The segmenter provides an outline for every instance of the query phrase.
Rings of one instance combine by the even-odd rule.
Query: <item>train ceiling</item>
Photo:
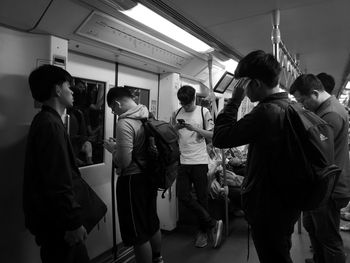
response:
[[[280,9],[280,27],[282,39],[291,54],[299,54],[300,62],[300,67],[303,72],[313,73],[326,72],[334,76],[336,80],[335,95],[343,88],[348,78],[350,70],[349,62],[350,52],[350,0],[344,0],[234,0],[146,0],[141,0],[141,2],[155,11],[171,16],[167,9],[175,11],[185,17],[200,29],[208,34],[212,40],[224,45],[226,54],[229,50],[233,56],[238,58],[253,50],[260,49],[267,51],[272,51],[271,36],[272,25],[271,20],[273,10]],[[82,40],[74,33],[90,14],[91,10],[81,5],[81,1],[75,0],[1,0],[0,5],[0,24],[12,26],[29,32],[36,25],[35,31],[44,31],[71,40],[76,47]],[[38,25],[36,23],[50,3],[50,6]],[[171,20],[179,24],[183,22],[174,16]],[[108,52],[104,50],[101,54],[106,57]],[[189,32],[194,28],[188,27]],[[86,40],[83,44],[90,44]],[[97,46],[93,42],[90,46]]]

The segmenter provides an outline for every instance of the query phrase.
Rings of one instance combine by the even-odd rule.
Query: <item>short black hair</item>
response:
[[[315,75],[311,74],[302,74],[294,81],[290,88],[290,93],[293,94],[297,91],[302,95],[306,95],[306,96],[311,94],[313,90],[323,91],[325,90],[323,85],[322,84],[322,83]]]
[[[128,98],[133,98],[133,96],[130,90],[124,87],[123,87],[117,86],[119,87],[114,87],[110,89],[109,90],[107,94],[107,103],[110,107],[113,104],[114,100],[127,97]]]
[[[329,92],[327,93],[331,94],[335,86],[335,82],[334,77],[326,73],[322,72],[317,75],[317,77],[322,83],[326,92]]]
[[[28,79],[29,85],[33,98],[39,102],[43,102],[47,100],[52,96],[52,92],[56,85],[61,85],[67,81],[71,86],[73,82],[73,77],[65,70],[59,67],[52,65],[42,65],[31,72]]]
[[[261,50],[257,50],[250,53],[240,60],[235,71],[235,77],[237,78],[248,77],[252,79],[256,79],[261,81],[270,88],[273,88],[277,86],[279,82],[279,78],[281,70],[280,64],[275,58],[272,54],[267,53]]]
[[[196,92],[194,88],[193,87],[188,85],[184,85],[178,90],[177,95],[178,98],[180,102],[184,105],[190,104],[194,99],[195,97]]]

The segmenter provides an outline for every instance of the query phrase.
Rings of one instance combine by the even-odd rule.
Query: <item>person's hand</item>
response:
[[[234,90],[232,93],[232,100],[240,102],[243,100],[246,94],[246,91],[247,85],[238,85]]]
[[[70,231],[66,231],[64,237],[65,241],[71,246],[73,246],[78,243],[83,242],[87,239],[87,232],[84,226],[80,226],[80,227],[74,230]]]
[[[197,133],[198,129],[190,124],[186,123],[185,123],[181,125],[184,127],[182,128],[185,128],[191,131],[196,131]]]
[[[107,139],[109,140],[104,140],[103,147],[108,151],[111,153],[113,153],[114,150],[116,145],[116,139],[112,138]]]
[[[176,130],[181,130],[179,129],[185,128],[184,125],[185,124],[182,124],[176,123],[174,127]]]

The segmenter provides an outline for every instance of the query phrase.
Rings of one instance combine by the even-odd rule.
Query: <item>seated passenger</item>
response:
[[[209,194],[212,200],[224,200],[225,196],[224,183],[224,177],[222,165],[222,159],[221,154],[218,149],[212,146],[212,144],[208,144],[207,146],[209,157],[210,155],[209,164],[208,178],[209,188]],[[242,215],[241,206],[241,185],[243,180],[243,176],[237,175],[233,171],[229,170],[229,162],[226,157],[226,182],[228,187],[228,191],[229,211],[231,211],[236,215]],[[228,150],[226,153],[230,152]]]

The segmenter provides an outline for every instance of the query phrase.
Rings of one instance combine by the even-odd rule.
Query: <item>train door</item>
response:
[[[86,243],[90,258],[93,258],[110,249],[113,245],[112,213],[111,186],[112,160],[111,155],[103,149],[102,144],[103,139],[108,138],[112,136],[113,122],[113,116],[111,112],[105,104],[105,96],[110,86],[114,86],[115,80],[115,63],[104,61],[72,53],[69,53],[68,57],[67,70],[71,75],[80,80],[85,84],[90,96],[95,96],[95,102],[91,100],[87,106],[87,110],[96,107],[102,114],[99,118],[103,125],[102,137],[96,138],[97,134],[90,134],[90,141],[92,145],[92,151],[102,151],[102,158],[93,158],[93,164],[85,165],[80,168],[82,176],[90,185],[107,205],[108,209],[105,219],[100,222],[92,231],[89,235]],[[121,242],[119,227],[117,227],[116,234],[116,242],[119,243]],[[96,83],[96,89],[106,89],[104,90],[94,90],[93,84]],[[96,100],[101,99],[101,94],[103,94],[103,102]],[[116,225],[119,225],[117,220]]]

